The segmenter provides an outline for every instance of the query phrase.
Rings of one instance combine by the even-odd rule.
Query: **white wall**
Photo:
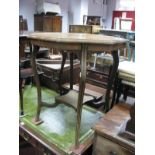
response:
[[[117,10],[135,10],[135,0],[117,0],[116,9]]]
[[[80,24],[83,24],[83,17],[84,15],[88,15],[88,8],[89,0],[81,0],[81,6],[80,19]]]
[[[81,0],[69,0],[69,8],[68,13],[69,11],[69,17],[71,17],[72,18],[69,23],[70,24],[80,24],[80,19],[81,5]]]
[[[102,7],[103,4],[98,3],[100,4],[96,3],[94,3],[94,0],[89,0],[88,9],[88,15],[95,16],[102,16],[103,12]]]
[[[105,21],[104,24],[106,28],[111,29],[112,25],[112,16],[114,9],[115,11],[117,0],[107,0],[107,16]]]
[[[23,18],[27,19],[28,29],[30,31],[34,31],[34,15],[36,12],[36,1],[34,0],[19,0],[19,15],[22,15],[23,17]]]

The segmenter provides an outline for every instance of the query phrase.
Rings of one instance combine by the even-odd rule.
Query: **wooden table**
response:
[[[30,42],[33,46],[33,52],[31,49],[32,63],[33,70],[34,72],[38,95],[38,104],[37,113],[35,121],[36,123],[40,123],[39,114],[40,116],[41,107],[46,106],[52,106],[42,101],[41,89],[39,79],[37,75],[36,65],[35,60],[35,56],[40,47],[54,48],[58,50],[62,50],[68,52],[75,52],[79,54],[80,55],[81,67],[81,75],[79,89],[78,100],[76,101],[77,121],[75,139],[75,149],[80,150],[78,149],[82,149],[82,147],[79,142],[79,135],[81,120],[81,115],[83,99],[85,87],[86,75],[86,63],[87,53],[90,52],[97,52],[110,51],[113,57],[113,66],[108,83],[105,100],[105,111],[108,111],[109,107],[109,101],[110,93],[112,86],[117,70],[119,62],[118,53],[118,49],[125,49],[127,40],[119,38],[109,36],[101,35],[90,34],[72,33],[55,33],[51,32],[49,33],[42,32],[38,33],[33,33],[28,36]]]

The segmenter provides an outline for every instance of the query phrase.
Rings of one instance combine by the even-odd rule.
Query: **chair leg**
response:
[[[118,82],[117,91],[116,104],[119,103],[119,99],[121,95],[122,90],[122,86],[121,79],[119,79]]]
[[[111,108],[114,106],[116,98],[118,86],[118,81],[119,81],[118,77],[118,73],[117,73],[114,83],[114,88],[112,101],[110,109]]]
[[[129,88],[128,86],[124,86],[123,96],[123,100],[126,101],[127,99]]]

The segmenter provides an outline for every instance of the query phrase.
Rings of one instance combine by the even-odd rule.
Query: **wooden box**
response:
[[[90,25],[69,25],[69,32],[74,33],[92,33],[92,26]]]

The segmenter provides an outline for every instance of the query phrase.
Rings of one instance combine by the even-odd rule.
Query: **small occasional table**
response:
[[[46,107],[50,106],[50,105],[42,101],[41,89],[39,79],[37,75],[36,65],[35,60],[35,56],[40,47],[53,48],[67,52],[73,51],[79,54],[80,55],[81,67],[81,73],[78,98],[74,103],[67,103],[69,104],[76,109],[77,117],[76,121],[75,144],[75,150],[78,152],[81,148],[82,150],[82,145],[80,145],[79,138],[80,133],[81,115],[83,103],[83,99],[85,87],[86,75],[86,63],[87,53],[92,52],[100,52],[107,51],[111,53],[113,57],[113,65],[111,73],[109,79],[106,93],[105,98],[105,111],[108,111],[110,106],[109,105],[110,92],[115,78],[119,62],[118,53],[118,49],[124,49],[126,46],[127,39],[118,38],[110,36],[102,35],[91,34],[75,33],[67,33],[45,32],[37,32],[29,35],[28,38],[30,42],[33,46],[33,52],[31,48],[32,64],[33,70],[34,72],[37,89],[38,97],[38,101],[37,114],[35,120],[36,123],[40,121],[39,117],[40,113],[42,107],[46,106]]]

